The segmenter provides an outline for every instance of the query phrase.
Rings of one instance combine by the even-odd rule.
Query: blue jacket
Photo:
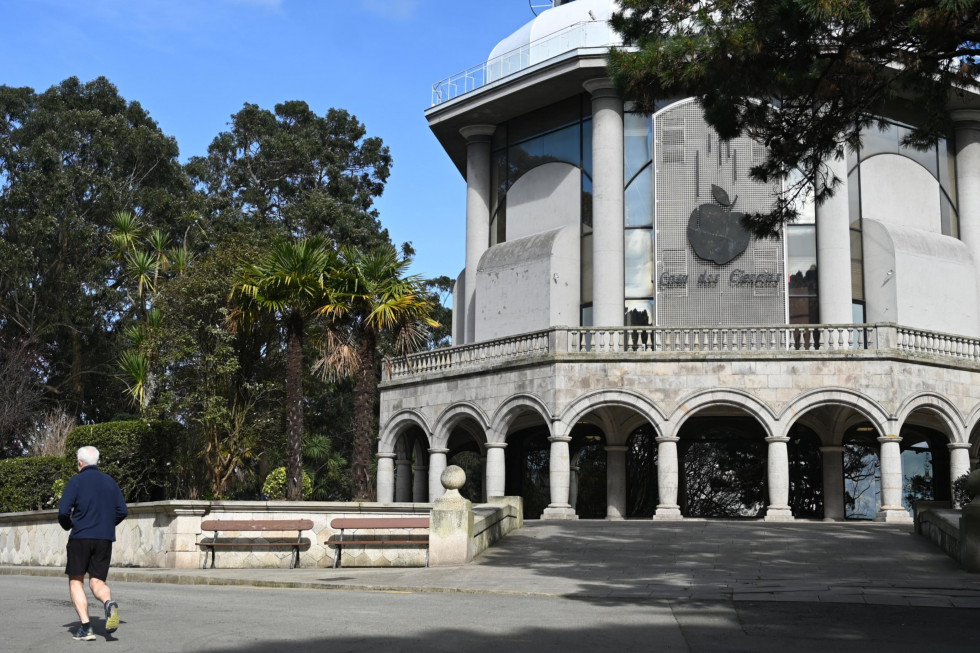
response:
[[[100,471],[95,465],[84,466],[66,485],[59,506],[58,520],[63,529],[71,531],[68,539],[98,539],[115,541],[115,526],[127,516],[128,510],[120,488],[112,477]]]

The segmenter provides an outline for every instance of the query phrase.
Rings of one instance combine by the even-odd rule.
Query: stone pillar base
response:
[[[622,521],[626,519],[621,515],[617,514],[608,514],[605,518],[606,521]]]
[[[665,521],[675,521],[683,519],[679,506],[658,506],[652,520]]]
[[[903,507],[897,506],[890,506],[888,507],[882,507],[878,512],[874,520],[875,522],[912,524],[914,520]]]
[[[779,507],[779,508],[770,506],[767,510],[763,521],[772,522],[785,522],[794,521],[794,517],[789,507]]]
[[[576,520],[579,518],[574,509],[569,506],[563,507],[557,507],[547,506],[544,510],[540,518],[542,520]]]

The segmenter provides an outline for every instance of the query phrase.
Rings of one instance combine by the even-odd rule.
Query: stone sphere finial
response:
[[[466,478],[464,470],[460,467],[455,465],[450,465],[441,473],[440,481],[445,489],[458,491],[464,486]]]

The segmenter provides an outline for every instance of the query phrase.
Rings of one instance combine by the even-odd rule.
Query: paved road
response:
[[[625,522],[531,522],[467,566],[424,569],[237,569],[191,570],[113,569],[109,578],[122,607],[122,626],[111,642],[114,651],[278,651],[288,644],[298,651],[501,651],[581,650],[772,651],[977,651],[980,646],[980,575],[964,573],[957,564],[907,527],[880,524],[764,523],[689,520],[681,523]],[[75,624],[62,569],[0,567],[0,651],[57,651],[91,647],[93,643],[71,641],[67,631]],[[105,639],[101,622],[96,621],[96,632]]]
[[[678,601],[656,600],[591,601],[574,599],[476,594],[416,593],[260,589],[115,582],[113,590],[120,601],[122,624],[116,634],[106,637],[102,620],[94,618],[97,642],[74,642],[68,632],[76,623],[63,579],[23,576],[0,577],[0,613],[2,617],[2,651],[35,651],[49,653],[84,650],[137,651],[141,653],[188,651],[226,652],[295,651],[528,651],[749,651],[753,652],[818,651],[976,651],[980,641],[976,610],[790,602]],[[93,602],[91,615],[99,613]]]

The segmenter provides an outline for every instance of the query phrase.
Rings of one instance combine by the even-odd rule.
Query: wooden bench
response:
[[[203,568],[207,568],[208,551],[211,556],[211,568],[215,568],[215,547],[240,547],[244,546],[269,548],[292,547],[293,553],[290,562],[290,569],[299,567],[300,547],[305,543],[302,539],[302,531],[313,528],[313,521],[308,519],[283,520],[279,519],[261,520],[249,519],[251,520],[204,520],[201,525],[202,531],[212,531],[213,535],[210,540],[202,540],[198,545],[206,549],[206,553]],[[298,535],[295,539],[283,537],[272,538],[261,542],[253,541],[219,541],[218,533],[223,531],[252,532],[289,531],[296,530]]]
[[[341,565],[343,546],[357,547],[368,546],[409,546],[424,547],[426,551],[425,567],[428,567],[429,557],[428,553],[429,543],[428,534],[412,536],[406,535],[389,536],[373,533],[365,537],[358,535],[345,534],[345,530],[371,531],[392,530],[429,529],[430,517],[385,517],[383,518],[336,518],[331,521],[331,527],[340,531],[338,537],[328,539],[324,544],[336,547],[336,551],[333,567],[338,569]]]

